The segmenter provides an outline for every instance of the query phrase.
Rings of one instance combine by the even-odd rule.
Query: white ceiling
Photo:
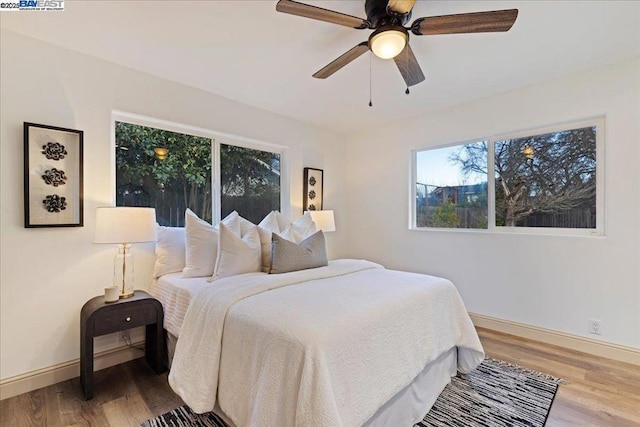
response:
[[[413,87],[407,97],[402,79],[392,60],[372,59],[373,108],[369,107],[369,55],[364,55],[326,80],[312,79],[313,73],[358,43],[366,40],[371,31],[354,29],[275,12],[276,0],[230,1],[67,1],[64,12],[3,12],[0,17],[3,28],[204,90],[306,122],[345,133],[368,127],[388,124],[399,118],[419,116],[431,110],[457,104],[640,56],[640,1],[417,1],[412,18],[466,12],[518,8],[519,16],[510,32],[496,33],[411,37],[410,43],[427,77],[426,81]],[[364,1],[305,1],[311,4],[364,18]]]

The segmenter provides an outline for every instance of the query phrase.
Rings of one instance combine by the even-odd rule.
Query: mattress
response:
[[[193,295],[203,288],[212,285],[207,281],[208,277],[192,278],[184,278],[180,272],[165,275],[158,278],[152,282],[149,292],[152,296],[160,301],[164,310],[164,328],[177,338],[180,334],[184,317]]]

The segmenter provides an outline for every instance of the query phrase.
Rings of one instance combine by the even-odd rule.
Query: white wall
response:
[[[345,178],[345,153],[343,136],[179,84],[164,80],[3,30],[0,50],[1,198],[0,379],[79,358],[79,312],[85,301],[103,292],[103,287],[110,283],[114,247],[92,244],[95,207],[113,203],[112,182],[110,120],[112,110],[119,110],[288,146],[290,157],[292,215],[301,215],[303,166],[325,169],[324,200],[326,208],[335,209],[338,232],[327,235],[330,256],[340,257],[346,244],[344,228],[346,196],[342,188]],[[84,187],[85,207],[84,228],[23,229],[23,206],[22,127],[24,121],[84,130]],[[147,289],[153,261],[153,245],[135,245],[137,288]],[[96,352],[120,344],[114,335],[96,341]]]
[[[640,348],[640,128],[639,61],[635,61],[443,110],[388,127],[361,132],[348,139],[347,149],[343,136],[226,99],[3,30],[0,38],[0,379],[75,359],[79,356],[79,311],[85,300],[100,294],[104,285],[110,282],[113,250],[107,246],[91,244],[95,207],[112,204],[110,118],[112,109],[129,112],[283,145],[290,146],[291,198],[293,216],[301,213],[302,167],[307,166],[325,169],[325,206],[336,210],[337,232],[326,235],[332,256],[366,257],[394,268],[431,273],[451,278],[456,283],[470,311],[588,337],[588,318],[602,318],[603,340]],[[606,114],[606,236],[601,238],[408,231],[409,154],[412,149],[590,117]],[[85,130],[85,226],[81,228],[51,229],[23,229],[22,125],[26,121]],[[135,246],[138,288],[147,288],[153,259],[152,245]],[[97,352],[119,344],[111,335],[97,341]]]
[[[364,131],[348,138],[347,206],[350,254],[381,262],[387,267],[434,274],[450,278],[457,286],[470,312],[640,348],[640,63],[636,60],[592,72],[578,75],[435,112],[388,127]],[[503,234],[482,232],[408,231],[410,150],[587,118],[606,114],[606,236],[601,238]],[[599,337],[588,334],[588,318],[601,318],[603,334]]]

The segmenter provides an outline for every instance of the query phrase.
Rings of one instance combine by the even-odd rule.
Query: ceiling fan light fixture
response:
[[[383,27],[371,34],[369,41],[369,47],[376,56],[382,59],[390,59],[395,57],[403,51],[408,41],[408,32],[402,27],[383,28]]]

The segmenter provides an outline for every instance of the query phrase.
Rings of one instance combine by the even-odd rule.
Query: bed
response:
[[[160,277],[152,284],[151,293],[162,302],[165,310],[165,325],[170,337],[177,337],[169,379],[171,387],[197,413],[214,410],[233,426],[410,426],[422,419],[453,375],[474,369],[484,358],[482,346],[456,289],[448,280],[432,276],[388,270],[377,264],[361,260],[336,260],[323,267],[282,274],[248,273],[225,278],[211,284],[205,279],[183,279],[179,273]]]

